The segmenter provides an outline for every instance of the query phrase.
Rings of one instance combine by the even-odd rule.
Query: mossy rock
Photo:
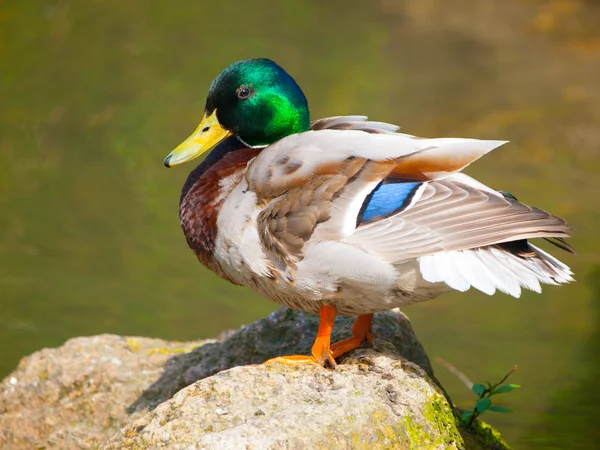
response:
[[[260,364],[267,359],[283,354],[308,353],[317,327],[317,317],[282,308],[266,318],[212,341],[185,343],[107,335],[73,339],[57,349],[45,349],[25,359],[0,385],[0,447],[5,448],[197,448],[321,448],[325,449],[452,448],[507,448],[498,436],[482,423],[470,430],[460,426],[452,409],[434,378],[428,358],[414,334],[407,318],[396,311],[375,316],[373,348],[361,348],[341,359],[335,370],[309,365]],[[342,318],[336,322],[335,340],[348,337],[352,324],[352,318]]]

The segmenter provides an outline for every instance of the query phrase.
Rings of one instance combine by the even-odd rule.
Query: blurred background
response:
[[[246,289],[234,287],[203,269],[185,243],[178,221],[179,191],[192,165],[165,170],[162,159],[195,128],[201,118],[208,84],[225,66],[238,59],[262,56],[274,59],[293,75],[308,96],[313,118],[356,113],[402,125],[404,132],[431,137],[448,136],[507,139],[512,142],[468,168],[467,173],[493,187],[514,193],[519,199],[565,218],[575,229],[576,257],[552,248],[552,252],[573,268],[578,283],[560,287],[546,287],[542,295],[527,292],[518,300],[499,293],[491,298],[478,292],[446,295],[434,301],[405,308],[430,356],[444,358],[475,381],[497,381],[516,363],[519,368],[510,380],[524,387],[498,400],[516,413],[484,415],[516,449],[593,448],[599,440],[600,318],[600,241],[598,237],[600,182],[600,2],[571,0],[446,0],[229,1],[51,0],[43,1],[0,1],[0,377],[8,374],[23,356],[46,346],[57,346],[73,336],[112,333],[186,340],[211,337],[225,329],[252,322],[277,307]],[[474,395],[437,363],[436,372],[458,406],[473,406]]]

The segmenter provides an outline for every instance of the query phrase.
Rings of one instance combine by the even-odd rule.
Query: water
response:
[[[520,299],[476,293],[454,294],[406,309],[430,355],[443,357],[475,381],[496,381],[515,364],[520,367],[512,379],[524,387],[502,399],[516,413],[486,416],[516,448],[591,448],[599,439],[596,382],[600,373],[600,243],[597,237],[600,158],[600,89],[596,78],[600,70],[600,5],[590,1],[374,1],[307,1],[217,2],[178,1],[176,8],[165,2],[42,1],[0,3],[0,365],[0,375],[7,375],[21,357],[42,347],[59,345],[71,336],[114,333],[184,340],[211,336],[268,314],[275,306],[243,288],[234,287],[205,271],[187,248],[178,224],[177,207],[180,188],[191,166],[165,170],[161,160],[194,129],[200,119],[208,84],[226,65],[238,59],[267,55],[287,69],[306,91],[314,118],[342,114],[366,114],[375,119],[401,124],[406,132],[427,136],[447,135],[508,139],[513,142],[474,164],[467,172],[491,186],[510,191],[522,200],[562,216],[574,226],[577,257],[552,250],[574,269],[578,283],[545,289],[542,295],[526,293]],[[473,405],[474,397],[439,364],[435,370],[459,406]]]

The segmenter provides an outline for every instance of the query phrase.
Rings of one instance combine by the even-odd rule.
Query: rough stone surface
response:
[[[0,448],[159,448],[254,449],[273,448],[466,448],[490,448],[503,448],[501,443],[490,435],[484,446],[480,437],[457,429],[455,416],[433,376],[428,359],[405,316],[397,311],[376,315],[374,326],[374,349],[361,348],[343,359],[334,371],[316,366],[257,365],[274,356],[309,352],[318,324],[315,316],[281,308],[270,316],[212,341],[181,343],[142,338],[129,338],[107,335],[73,339],[56,349],[45,349],[22,360],[17,369],[0,383]],[[336,323],[335,341],[350,335],[352,318],[341,318]]]
[[[269,359],[277,356],[296,354],[309,354],[318,328],[318,316],[302,313],[286,308],[280,308],[269,316],[234,332],[228,332],[221,336],[218,342],[208,343],[189,352],[177,355],[170,359],[161,377],[144,391],[143,395],[129,408],[133,411],[154,407],[171,397],[180,390],[196,381],[233,367],[252,364],[260,364]],[[394,347],[397,354],[423,368],[429,375],[433,375],[430,362],[424,350],[413,331],[409,320],[404,314],[397,312],[380,313],[375,316],[373,334],[380,340],[386,341]],[[350,336],[354,318],[348,317],[341,317],[336,320],[332,341],[334,342]]]
[[[250,448],[265,449],[296,449],[461,448],[463,440],[455,425],[450,407],[429,381],[425,372],[413,363],[399,359],[391,348],[378,347],[378,351],[367,349],[356,352],[334,371],[312,366],[291,367],[280,363],[237,367],[198,382],[186,388],[148,414],[129,425],[101,448],[108,449],[154,448],[162,446],[173,448],[242,449]]]
[[[14,372],[4,379],[0,385],[0,449],[22,449],[51,448],[74,449],[95,447],[131,420],[142,415],[143,411],[130,415],[126,409],[127,405],[139,398],[144,388],[160,377],[163,367],[174,353],[188,350],[202,343],[177,343],[145,338],[128,338],[111,335],[101,335],[71,339],[59,348],[41,350],[23,359]]]

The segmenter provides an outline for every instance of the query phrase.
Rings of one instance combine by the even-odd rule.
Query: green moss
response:
[[[429,442],[431,436],[427,434],[424,426],[414,421],[414,418],[410,415],[406,415],[403,419],[403,432],[408,439],[409,448],[417,448],[417,446],[422,446]]]
[[[372,414],[371,419],[373,424],[373,428],[377,430],[379,448],[383,449],[404,448],[406,443],[405,435],[403,433],[403,427],[396,424],[392,427],[389,414],[385,411],[377,410]],[[413,432],[411,427],[411,433]]]
[[[453,413],[452,409],[444,397],[437,393],[430,396],[423,412],[424,417],[430,426],[437,428],[440,436],[444,436],[444,442],[438,442],[438,444],[445,445],[454,445],[460,448],[464,447],[464,443],[463,438],[458,428],[458,423]]]
[[[464,425],[460,425],[454,414],[452,409],[443,396],[438,393],[433,393],[429,398],[423,409],[423,418],[422,422],[409,413],[400,417],[391,415],[387,409],[381,408],[371,413],[369,422],[365,427],[372,431],[366,434],[357,430],[357,422],[355,416],[346,416],[337,426],[324,436],[322,442],[315,445],[317,449],[325,449],[345,445],[356,450],[377,449],[383,450],[403,448],[416,450],[425,449],[447,449],[506,450],[510,449],[501,437],[499,433],[486,423],[478,421],[473,428],[466,429]]]
[[[444,443],[448,446],[452,441],[458,448],[477,449],[502,450],[511,449],[503,439],[498,431],[485,422],[478,420],[470,427],[460,423],[455,416],[451,408],[443,396],[439,394],[434,394],[430,399],[423,412],[425,418],[430,426],[438,428],[439,432],[438,434],[442,436],[448,436],[448,441]],[[443,442],[437,442],[437,444],[444,444]]]
[[[388,413],[382,410],[374,412],[371,418],[373,429],[377,430],[378,436],[377,448],[408,448],[412,449],[433,448],[444,448],[506,450],[510,448],[502,438],[499,433],[486,423],[478,421],[472,429],[466,430],[464,426],[459,423],[446,399],[438,393],[430,396],[422,411],[424,420],[422,423],[409,414],[404,415],[399,423],[391,421]],[[357,444],[365,445],[363,436],[358,434],[352,437],[352,441],[356,448],[363,448]]]
[[[140,350],[141,346],[141,345],[137,339],[133,338],[127,338],[126,343],[127,346],[130,351],[136,352]]]
[[[462,448],[463,442],[459,433],[453,424],[454,419],[449,407],[443,400],[436,397],[428,404],[424,413],[428,416],[423,424],[414,419],[412,415],[408,414],[398,418],[391,417],[389,411],[382,409],[378,409],[371,414],[370,422],[368,428],[376,434],[376,441],[365,440],[365,433],[357,432],[344,436],[344,441],[351,443],[350,447],[354,449],[388,449],[407,448],[414,449],[441,448]],[[347,421],[351,428],[356,428],[355,418],[348,416]],[[330,436],[329,439],[335,440],[336,436]],[[443,425],[439,425],[438,421],[443,421]],[[436,428],[433,433],[432,427]]]
[[[367,427],[371,432],[366,434],[361,431],[353,431],[357,429],[356,417],[350,416],[346,416],[345,421],[340,421],[339,425],[331,429],[330,432],[323,436],[323,441],[315,444],[314,449],[320,449],[341,448],[345,446],[356,450],[389,449],[406,448],[406,440],[400,438],[396,429],[389,424],[393,423],[390,419],[389,414],[384,410],[377,410],[371,415],[371,420]],[[374,440],[370,437],[376,432],[377,438]]]
[[[175,348],[165,347],[160,347],[150,350],[149,355],[159,354],[163,355],[174,354],[186,353],[190,352],[196,348],[198,346],[186,346],[184,347]]]
[[[481,420],[476,420],[472,425],[468,426],[464,424],[461,425],[461,431],[466,443],[476,443],[479,448],[494,450],[509,450],[510,446],[504,441],[499,432],[492,427],[492,426]]]

